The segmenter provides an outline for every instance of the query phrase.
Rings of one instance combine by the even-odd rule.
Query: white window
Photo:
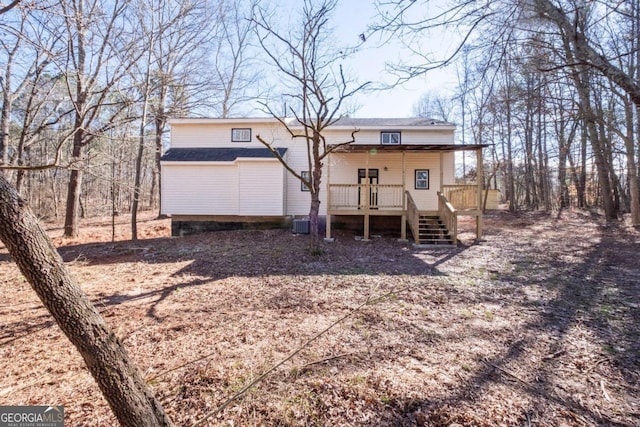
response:
[[[429,170],[423,169],[421,170],[415,170],[415,189],[424,189],[428,190],[429,188]]]
[[[400,132],[381,132],[381,144],[386,145],[399,145],[401,142],[401,136]]]
[[[251,140],[251,128],[232,128],[232,133],[231,138],[232,142],[250,142]]]
[[[306,181],[311,182],[311,175],[309,171],[301,171],[301,177]],[[311,191],[309,187],[304,183],[306,182],[301,181],[301,191],[306,192],[307,192]]]

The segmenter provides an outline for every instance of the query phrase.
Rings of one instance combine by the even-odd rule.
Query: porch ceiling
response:
[[[459,144],[417,144],[409,145],[405,144],[395,145],[369,144],[351,144],[339,146],[332,151],[336,153],[361,152],[367,152],[372,150],[396,152],[409,151],[456,151],[475,150],[491,146],[488,144],[467,144],[463,145]]]

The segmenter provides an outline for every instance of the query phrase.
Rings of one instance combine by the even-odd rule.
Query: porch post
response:
[[[370,219],[369,215],[370,201],[370,186],[368,168],[369,170],[369,150],[366,151],[365,172],[365,186],[364,191],[365,199],[364,227],[363,238],[365,241],[369,241],[370,227]]]
[[[331,241],[331,213],[330,215],[331,207],[331,182],[330,178],[331,164],[331,153],[327,157],[327,178],[326,176],[327,184],[326,183],[327,196],[326,219],[325,232],[326,236],[324,240]]]
[[[439,151],[439,160],[440,164],[439,166],[440,170],[440,174],[439,191],[442,192],[444,176],[444,172],[443,170],[444,166],[443,151]]]
[[[331,167],[331,155],[330,152],[327,156],[326,164],[327,164],[326,182],[327,198],[327,215],[328,215],[331,208],[331,181],[330,177]]]
[[[401,217],[401,235],[400,239],[405,242],[406,238],[407,209],[406,190],[406,176],[405,151],[402,151],[402,187],[403,209],[403,213]]]
[[[370,186],[368,168],[369,170],[369,151],[367,150],[366,158],[365,163],[365,208],[368,211],[370,204]]]
[[[364,216],[364,235],[363,240],[366,241],[371,240],[369,239],[370,219],[370,215],[367,213],[365,213]]]
[[[483,232],[482,204],[483,198],[483,158],[482,147],[476,149],[477,169],[477,204],[476,231],[476,235],[477,239],[481,239]]]
[[[406,211],[407,208],[406,201],[406,174],[405,151],[402,151],[402,185],[403,203],[403,207]]]

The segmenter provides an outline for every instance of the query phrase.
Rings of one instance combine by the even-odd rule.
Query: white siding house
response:
[[[455,186],[455,150],[475,150],[481,163],[482,146],[461,146],[454,143],[455,125],[422,118],[405,119],[340,119],[324,133],[330,153],[324,162],[321,189],[321,216],[326,218],[326,236],[330,239],[332,220],[358,217],[363,223],[365,240],[369,237],[371,217],[398,217],[398,232],[403,239],[408,224],[415,241],[428,241],[426,228],[427,218],[437,218],[447,234],[454,243],[457,215],[464,214],[476,216],[480,234],[481,220],[479,209],[480,186]],[[299,174],[310,170],[306,144],[302,138],[293,139],[280,122],[272,118],[245,118],[229,119],[193,118],[171,120],[170,148],[162,158],[162,214],[171,215],[175,234],[182,233],[184,224],[210,230],[206,225],[243,224],[255,222],[286,223],[309,214],[310,193],[255,136],[260,136],[278,150],[279,156]],[[458,200],[458,206],[454,206],[449,198]]]

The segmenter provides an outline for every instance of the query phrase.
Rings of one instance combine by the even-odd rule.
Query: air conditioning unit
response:
[[[309,234],[310,232],[310,221],[306,219],[294,219],[293,222],[293,233],[296,234]]]

